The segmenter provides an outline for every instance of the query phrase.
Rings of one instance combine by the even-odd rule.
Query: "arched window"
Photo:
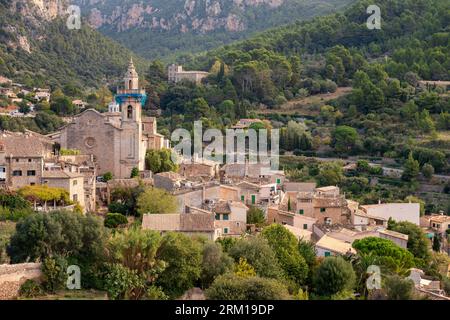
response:
[[[130,104],[127,109],[127,118],[130,119],[132,118],[133,114],[133,108]]]
[[[132,80],[129,80],[129,89],[132,89]]]

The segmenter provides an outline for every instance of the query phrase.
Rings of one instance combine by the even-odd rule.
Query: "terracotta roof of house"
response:
[[[42,176],[42,178],[47,179],[69,179],[82,177],[84,176],[80,173],[76,173],[68,172],[60,170],[53,170],[49,171],[43,171]]]
[[[325,235],[316,243],[316,247],[320,247],[340,254],[345,254],[349,252],[354,253],[356,253],[355,249],[352,248],[352,245],[346,242]]]
[[[202,232],[209,232],[215,230],[214,223],[214,214],[145,214],[143,217],[142,228],[145,229],[161,231]]]
[[[284,190],[287,192],[291,192],[289,191],[296,192],[312,192],[314,191],[316,187],[316,183],[314,182],[285,182],[284,185]]]
[[[230,203],[229,205],[228,201],[219,201],[214,207],[213,211],[216,213],[227,214],[231,213]]]
[[[430,221],[440,222],[441,223],[445,222],[450,221],[450,216],[442,215],[435,215],[437,216],[432,216],[430,219]]]
[[[17,132],[9,132],[5,131],[0,134],[0,142],[6,155],[11,155],[21,157],[44,157],[51,149],[52,143],[47,139],[43,136],[36,134],[28,132],[23,133]]]

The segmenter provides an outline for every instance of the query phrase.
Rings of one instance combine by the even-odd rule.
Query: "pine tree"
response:
[[[412,152],[410,152],[407,160],[404,165],[404,170],[402,176],[402,180],[407,181],[411,181],[415,179],[418,176],[420,168],[419,162],[413,158]]]
[[[441,246],[441,240],[439,235],[438,234],[434,234],[436,235],[433,238],[433,243],[432,247],[433,251],[438,252],[440,252]]]

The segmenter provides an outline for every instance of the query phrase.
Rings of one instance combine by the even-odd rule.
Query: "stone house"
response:
[[[369,216],[379,217],[388,220],[391,218],[398,222],[407,221],[415,224],[420,225],[420,203],[386,203],[384,204],[381,203],[373,205],[364,205],[359,207]]]
[[[143,216],[142,227],[145,230],[153,230],[158,231],[162,234],[168,232],[179,232],[190,236],[201,235],[212,241],[216,240],[220,234],[220,231],[216,229],[214,222],[214,215],[211,213],[197,213],[189,214],[186,213],[182,214],[146,214]]]
[[[338,187],[325,187],[323,188],[318,188],[313,191],[289,192],[285,193],[280,205],[280,208],[285,211],[291,211],[299,214],[317,219],[317,223],[330,225],[337,223],[347,224],[350,223],[350,213],[348,209],[345,197],[341,195]]]
[[[197,161],[192,162],[190,161],[185,161],[179,165],[179,172],[182,176],[186,178],[199,177],[203,177],[211,179],[218,177],[219,164],[211,161],[203,160],[201,162]]]
[[[39,134],[28,131],[24,133],[10,132],[4,131],[0,136],[0,171],[2,179],[2,183],[9,188],[16,189],[26,186],[40,184],[42,175],[44,168],[44,159],[53,156],[54,150],[54,146],[52,142]]]
[[[311,217],[292,212],[284,211],[275,206],[273,206],[268,208],[267,213],[267,219],[268,223],[277,223],[294,227],[298,229],[312,231],[313,225],[317,222],[316,218]]]
[[[212,211],[215,217],[215,224],[216,228],[220,229],[222,236],[240,236],[246,231],[247,219],[247,212],[249,208],[242,203],[237,201],[226,201],[222,200],[212,205]]]
[[[325,234],[315,245],[316,251],[316,255],[320,257],[324,257],[342,255],[352,254],[356,254],[356,250],[352,248],[352,244],[329,236]]]
[[[209,74],[208,72],[200,71],[184,71],[182,66],[180,65],[173,64],[168,67],[168,81],[170,82],[177,83],[184,80],[196,83],[196,84],[200,84],[202,80],[208,76]]]
[[[69,192],[70,201],[77,202],[82,206],[85,212],[85,199],[84,178],[83,174],[61,171],[51,170],[53,171],[44,171],[42,175],[42,184],[50,187],[61,188]]]

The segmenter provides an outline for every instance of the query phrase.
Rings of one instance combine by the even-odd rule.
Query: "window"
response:
[[[19,162],[19,159],[16,159],[16,162]]]
[[[227,214],[223,214],[223,220],[228,221],[229,219],[229,215]]]
[[[78,184],[78,180],[74,180],[73,182],[73,186],[76,186]]]
[[[330,257],[331,255],[331,253],[327,251],[325,251],[324,254],[325,257]]]
[[[22,171],[20,170],[14,170],[12,175],[15,176],[22,176]]]
[[[215,220],[220,220],[220,214],[217,214],[216,212],[215,216]]]
[[[78,196],[79,195],[75,194],[73,196],[73,201],[76,202],[78,201]]]
[[[223,231],[224,234],[228,234],[228,230],[230,230],[228,228],[224,228]]]
[[[130,104],[127,109],[127,117],[128,119],[132,119],[133,112],[133,108]]]
[[[281,183],[281,179],[279,178],[277,178],[276,181],[277,184],[280,184]]]
[[[326,208],[320,208],[320,211],[321,213],[326,212]]]
[[[32,162],[32,159],[28,159],[28,162]]]
[[[252,195],[251,198],[252,204],[255,204],[256,202],[256,195]]]
[[[27,172],[27,176],[36,176],[36,171],[34,170],[28,170]]]
[[[303,224],[303,228],[305,231],[308,227],[308,225],[307,224]]]
[[[36,184],[34,183],[30,183],[31,186],[34,186]]]
[[[245,196],[243,195],[241,195],[241,201],[244,202],[245,200]]]
[[[304,209],[300,209],[299,212],[300,215],[303,215],[304,213]]]

